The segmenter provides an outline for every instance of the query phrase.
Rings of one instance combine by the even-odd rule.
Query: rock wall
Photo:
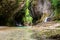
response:
[[[35,13],[32,13],[34,17],[38,19],[38,22],[43,21],[44,21],[45,18],[50,16],[52,13],[51,4],[50,0],[35,0],[33,3],[33,12]],[[35,1],[35,5],[34,3]]]

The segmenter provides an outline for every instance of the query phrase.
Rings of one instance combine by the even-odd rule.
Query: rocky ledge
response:
[[[13,27],[8,27],[4,28],[0,28],[0,40],[60,40],[60,29],[42,29],[42,30],[38,28],[35,28],[25,27],[24,28],[20,27],[22,28],[18,27],[19,28]]]

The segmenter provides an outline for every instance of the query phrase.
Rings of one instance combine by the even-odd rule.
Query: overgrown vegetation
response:
[[[52,0],[52,6],[54,11],[54,15],[55,19],[54,17],[55,20],[60,20],[60,15],[59,17],[60,13],[60,0]]]
[[[34,19],[31,17],[30,10],[29,10],[30,0],[26,0],[26,4],[25,4],[25,15],[23,19],[24,22],[24,25],[28,26],[27,25],[32,24],[32,20]],[[27,25],[26,24],[27,24]]]
[[[8,26],[15,26],[16,25],[16,20],[20,20],[20,21],[17,21],[17,22],[21,22],[21,19],[23,22],[22,22],[24,25],[28,24],[29,25],[29,24],[32,24],[32,19],[34,22],[37,22],[35,20],[40,20],[42,15],[41,14],[39,14],[42,11],[36,10],[36,6],[38,5],[36,3],[38,3],[38,1],[37,0],[2,0],[0,1],[0,25],[5,25],[5,26],[8,25]],[[53,18],[54,20],[60,20],[60,0],[51,0],[52,7],[51,7],[53,9],[54,17]],[[34,5],[34,8],[32,7],[32,9],[35,9],[36,12],[33,11],[31,10],[31,5]],[[44,0],[42,1],[42,5],[44,3]],[[31,1],[34,1],[33,4],[31,4],[32,3]],[[23,4],[25,5],[23,6]],[[36,4],[35,6],[34,4]],[[15,20],[15,18],[17,19]],[[21,7],[22,4],[22,7]],[[40,18],[40,19],[37,19]],[[35,3],[35,2],[37,2]],[[16,14],[18,14],[16,15]],[[25,3],[25,4],[24,3]],[[38,8],[39,9],[39,8]],[[41,9],[42,10],[42,9]],[[32,12],[31,11],[32,11]],[[34,14],[35,13],[35,14]],[[34,14],[34,15],[33,14]],[[37,15],[37,16],[36,16]]]

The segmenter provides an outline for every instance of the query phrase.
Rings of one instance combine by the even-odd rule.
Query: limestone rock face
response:
[[[50,0],[34,0],[33,5],[33,13],[34,11],[33,15],[35,19],[36,18],[40,21],[38,22],[43,21],[44,21],[46,17],[50,17],[52,13],[51,4]],[[35,2],[35,3],[34,4],[34,2]]]

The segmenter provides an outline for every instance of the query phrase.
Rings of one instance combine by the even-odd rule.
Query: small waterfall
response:
[[[52,14],[44,19],[44,22],[48,22],[51,21],[51,17],[52,18],[54,14],[52,12]]]
[[[22,24],[16,24],[16,26],[22,26]]]
[[[17,21],[15,25],[18,26],[24,26],[20,23],[18,22]]]
[[[46,22],[50,21],[52,16],[53,16],[51,6],[51,2],[48,0],[44,0],[43,12],[44,13],[48,13],[45,15],[47,15],[44,20],[44,22]]]
[[[46,17],[44,21],[44,22],[48,22],[48,17]]]

